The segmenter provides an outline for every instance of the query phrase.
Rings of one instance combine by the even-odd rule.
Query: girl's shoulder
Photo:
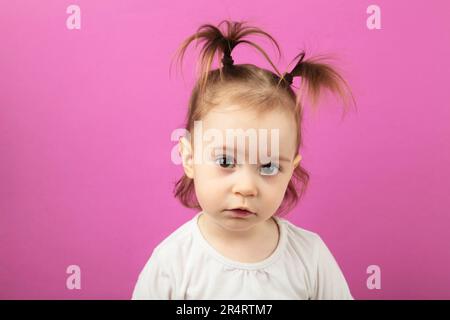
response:
[[[191,246],[193,240],[194,232],[194,226],[195,218],[189,220],[184,223],[171,233],[165,238],[154,248],[153,253],[154,255],[163,256],[176,256],[187,252]]]
[[[296,237],[308,242],[316,242],[320,237],[318,234],[312,231],[299,226],[284,218],[278,218],[278,221],[282,223],[286,232],[288,237]]]
[[[320,236],[315,232],[306,229],[295,224],[284,218],[278,218],[278,221],[283,224],[283,231],[284,229],[287,244],[296,251],[301,252],[303,256],[305,254],[309,254],[314,255],[317,250],[323,242]]]

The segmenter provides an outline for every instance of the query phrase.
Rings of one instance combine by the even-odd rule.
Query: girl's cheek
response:
[[[207,179],[212,180],[221,178],[227,175],[226,174],[226,173],[215,165],[211,165],[205,164],[207,165],[199,165],[196,167],[197,177],[203,179]]]
[[[279,176],[277,177],[273,177],[276,179],[269,179],[265,180],[265,183],[263,187],[266,192],[265,193],[273,195],[273,197],[278,197],[283,196],[287,188],[288,182],[289,184],[289,179],[286,177]]]

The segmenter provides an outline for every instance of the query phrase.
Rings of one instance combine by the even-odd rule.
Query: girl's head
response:
[[[309,174],[300,164],[301,156],[298,149],[302,146],[302,101],[305,95],[311,99],[314,108],[317,103],[321,89],[326,88],[342,97],[347,107],[347,99],[351,94],[345,81],[329,64],[319,62],[320,59],[306,59],[293,68],[291,75],[301,77],[300,93],[294,92],[291,86],[288,73],[280,74],[266,53],[256,44],[246,39],[248,35],[255,34],[267,36],[276,46],[280,52],[278,44],[270,35],[258,28],[245,26],[245,22],[235,22],[223,21],[218,26],[202,25],[195,34],[186,39],[179,49],[178,58],[182,61],[185,51],[191,42],[195,40],[205,42],[202,51],[199,78],[191,94],[185,128],[191,135],[180,139],[179,148],[183,161],[184,175],[175,185],[174,194],[186,207],[200,209],[230,227],[246,228],[255,223],[266,220],[274,214],[278,215],[287,212],[295,206],[305,191],[309,180]],[[277,159],[271,159],[270,162],[235,165],[236,154],[245,153],[244,158],[248,157],[246,146],[242,151],[234,143],[234,150],[224,143],[210,155],[212,162],[195,163],[194,158],[195,148],[199,145],[206,145],[205,141],[195,141],[197,127],[196,123],[201,122],[203,132],[213,129],[226,135],[225,130],[230,129],[254,130],[265,129],[270,133],[272,129],[277,129],[279,134],[279,147]],[[249,64],[234,64],[232,57],[237,45],[245,43],[258,49],[272,66],[275,72]],[[256,213],[244,219],[227,219],[228,209],[244,207]],[[221,60],[223,65],[211,71],[211,66],[216,55]],[[271,151],[272,135],[268,133],[266,142],[267,150]],[[225,23],[227,28],[224,33],[219,27]],[[258,135],[258,141],[265,138]]]

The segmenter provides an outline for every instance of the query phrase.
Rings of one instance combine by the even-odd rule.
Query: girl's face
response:
[[[201,129],[203,134],[211,129],[215,130],[222,135],[224,141],[213,141],[203,138],[201,142],[197,140],[197,126],[191,134],[196,139],[193,147],[184,137],[180,144],[185,174],[194,180],[195,190],[198,201],[203,211],[218,224],[231,231],[242,231],[247,230],[269,219],[274,214],[281,204],[293,171],[301,159],[300,155],[296,155],[295,145],[297,130],[294,118],[290,113],[278,110],[268,111],[261,115],[250,109],[243,109],[238,106],[221,105],[210,111],[201,121]],[[249,139],[249,135],[245,136],[245,146],[239,145],[235,137],[234,142],[226,141],[227,129],[239,132],[262,132],[258,129],[266,129],[267,134],[257,135],[258,143],[252,148]],[[271,156],[271,150],[273,143],[271,133],[273,129],[278,130],[278,157],[260,157],[260,143],[267,144],[263,154]],[[255,213],[244,217],[238,217],[229,210],[243,207]],[[194,154],[200,145],[202,150],[201,161],[194,161]],[[256,161],[249,158],[250,153],[257,154]]]

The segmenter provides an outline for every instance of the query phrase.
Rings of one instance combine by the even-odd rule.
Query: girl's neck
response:
[[[261,261],[267,258],[274,252],[278,245],[280,236],[279,230],[276,221],[272,218],[260,223],[250,230],[242,231],[229,231],[216,223],[209,217],[202,212],[198,220],[198,226],[204,238],[222,255],[232,260],[244,263],[253,263]]]

